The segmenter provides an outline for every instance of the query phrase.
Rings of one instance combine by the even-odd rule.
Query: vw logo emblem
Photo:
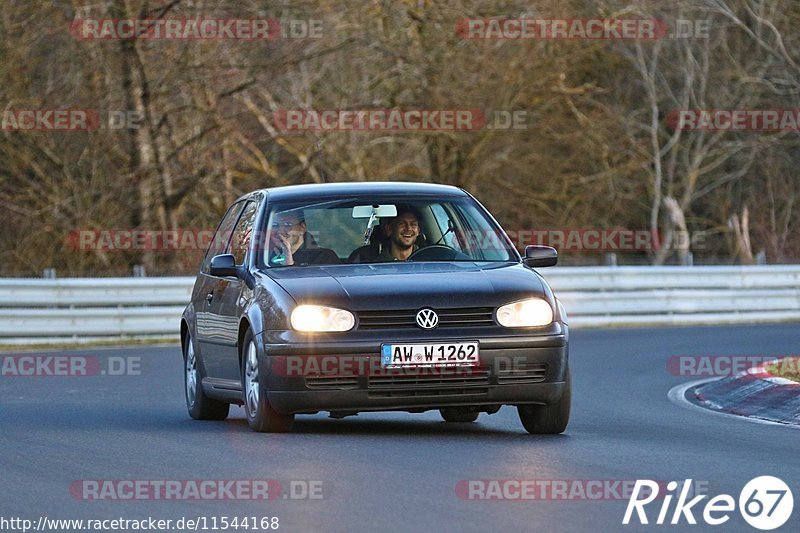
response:
[[[417,312],[416,317],[416,322],[421,328],[426,329],[433,329],[438,325],[439,319],[438,315],[431,309],[422,309]]]

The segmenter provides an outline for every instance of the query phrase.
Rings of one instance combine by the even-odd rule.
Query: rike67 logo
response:
[[[723,494],[715,496],[706,502],[704,506],[693,509],[708,495],[699,495],[689,500],[692,479],[686,479],[677,495],[678,482],[670,481],[666,486],[666,494],[659,494],[659,483],[651,480],[637,480],[627,506],[622,524],[629,525],[635,511],[639,524],[649,524],[649,519],[644,507],[658,499],[661,499],[661,506],[654,524],[662,525],[666,523],[677,525],[683,520],[692,525],[698,524],[694,512],[701,513],[702,519],[706,524],[715,526],[725,524],[737,507],[737,503],[731,495]],[[793,508],[793,496],[789,487],[781,479],[771,476],[760,476],[749,481],[740,492],[738,500],[738,511],[749,525],[760,530],[773,530],[785,524],[791,516]],[[673,499],[678,496],[671,517],[667,523]]]

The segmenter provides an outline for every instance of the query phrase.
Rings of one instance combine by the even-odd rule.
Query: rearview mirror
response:
[[[232,276],[237,277],[239,273],[239,270],[236,265],[234,256],[231,254],[222,254],[212,257],[210,265],[210,272],[211,276],[224,277]]]
[[[383,204],[381,205],[362,205],[354,206],[352,212],[352,218],[356,219],[365,218],[371,218],[373,215],[378,218],[387,217],[397,217],[397,207],[393,204]]]
[[[525,255],[523,262],[526,266],[533,267],[546,267],[556,265],[558,261],[558,252],[553,248],[548,246],[532,245],[528,245],[525,249]]]

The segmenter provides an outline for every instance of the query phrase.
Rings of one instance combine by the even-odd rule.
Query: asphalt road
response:
[[[573,417],[565,435],[539,438],[525,433],[513,408],[505,406],[497,415],[482,415],[476,424],[444,424],[437,414],[373,413],[336,421],[320,415],[298,417],[294,433],[281,435],[251,433],[239,407],[226,422],[196,422],[187,417],[183,398],[181,357],[179,347],[73,350],[62,354],[85,356],[108,371],[108,361],[142,362],[138,375],[78,377],[0,377],[0,514],[1,518],[50,519],[172,519],[205,517],[210,532],[212,517],[279,517],[280,531],[491,531],[621,531],[630,530],[755,531],[735,511],[725,526],[622,526],[627,500],[611,499],[492,501],[463,499],[455,489],[465,480],[567,480],[573,488],[579,480],[696,480],[712,494],[727,493],[737,498],[745,483],[756,476],[775,475],[790,485],[800,508],[800,430],[760,424],[679,406],[667,399],[669,389],[687,380],[668,373],[665,360],[671,355],[797,354],[800,329],[797,325],[574,331],[570,357],[574,382]],[[79,480],[279,480],[283,494],[271,501],[84,500]],[[287,499],[290,481],[322,481],[322,499]],[[800,509],[796,508],[784,530],[799,531]],[[655,519],[660,503],[647,507],[651,521]],[[295,496],[302,496],[302,484],[294,483]]]

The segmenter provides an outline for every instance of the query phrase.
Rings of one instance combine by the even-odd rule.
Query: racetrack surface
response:
[[[445,424],[437,414],[371,413],[334,421],[325,414],[297,417],[294,433],[281,435],[255,434],[247,426],[242,408],[235,407],[226,422],[200,422],[189,419],[184,405],[182,360],[178,346],[72,350],[62,354],[141,359],[141,375],[78,377],[0,377],[0,465],[0,516],[30,518],[153,518],[168,519],[210,517],[280,517],[280,531],[398,531],[621,531],[630,530],[755,531],[735,511],[725,526],[622,526],[627,500],[490,501],[461,499],[455,490],[459,481],[489,479],[586,480],[700,480],[712,495],[730,493],[736,500],[748,479],[774,474],[790,485],[800,507],[800,432],[792,428],[751,423],[746,420],[686,408],[668,401],[668,391],[688,379],[670,375],[665,364],[671,355],[785,355],[798,353],[798,325],[769,326],[596,330],[573,331],[570,357],[574,383],[572,420],[564,436],[539,437],[526,434],[513,407],[504,407],[497,415],[482,415],[476,424]],[[86,501],[69,491],[76,480],[166,480],[277,479],[287,493],[289,480],[322,480],[323,499],[252,501]],[[800,515],[798,508],[782,530],[797,531]],[[650,521],[655,519],[661,504],[647,506]],[[704,500],[693,513],[700,522]]]

